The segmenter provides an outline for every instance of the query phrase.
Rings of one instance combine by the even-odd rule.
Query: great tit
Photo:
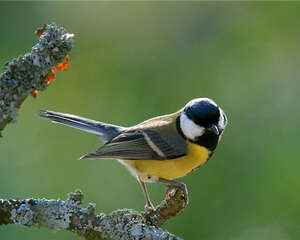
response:
[[[92,133],[100,137],[103,143],[101,147],[94,152],[84,155],[79,159],[102,158],[118,159],[131,173],[139,181],[146,199],[146,207],[153,208],[146,187],[145,183],[162,182],[166,184],[170,187],[175,186],[183,189],[188,198],[186,185],[172,180],[177,178],[182,177],[204,164],[212,155],[218,143],[227,124],[227,118],[223,110],[212,100],[208,98],[196,98],[187,103],[183,108],[176,112],[171,114],[155,117],[131,127],[123,127],[105,123],[73,115],[51,111],[40,111],[40,116],[49,119],[53,122],[65,125],[88,132]]]

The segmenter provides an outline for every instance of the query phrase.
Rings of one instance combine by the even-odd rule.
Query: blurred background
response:
[[[299,100],[300,3],[221,3],[137,2],[99,3],[93,2],[5,3],[0,4],[0,65],[30,50],[37,41],[34,31],[45,23],[55,22],[77,36],[70,58],[70,66],[67,71],[58,73],[48,90],[39,94],[36,99],[29,97],[23,105],[16,124],[6,126],[0,147],[0,198],[66,198],[67,193],[79,188],[85,193],[84,206],[89,202],[97,203],[97,212],[108,212],[120,208],[144,209],[144,197],[137,182],[126,169],[114,160],[77,161],[78,157],[99,148],[100,142],[96,136],[63,126],[55,125],[36,116],[37,110],[46,109],[71,113],[111,123],[129,126],[151,117],[176,111],[192,98],[209,97],[215,100],[228,115],[229,124],[216,152],[211,160],[203,167],[179,180],[187,184],[190,195],[190,203],[184,214],[168,221],[163,228],[185,239],[278,240],[298,240],[300,236],[299,149]],[[74,234],[65,231],[53,232],[47,229],[28,229],[10,225],[0,227],[0,239],[37,239],[54,240],[81,239]],[[160,184],[149,185],[152,200],[157,204],[164,198],[165,187]]]

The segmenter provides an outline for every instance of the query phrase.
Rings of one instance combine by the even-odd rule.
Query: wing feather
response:
[[[164,160],[177,158],[186,155],[187,147],[184,139],[179,136],[162,136],[154,130],[135,130],[133,131],[124,132],[113,139],[109,142],[100,147],[96,152],[85,155],[80,159],[91,158],[117,158],[127,160]]]

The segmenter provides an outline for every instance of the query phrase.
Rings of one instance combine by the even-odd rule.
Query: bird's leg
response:
[[[185,206],[187,205],[189,201],[187,188],[185,184],[183,183],[177,182],[175,181],[162,178],[159,178],[158,181],[162,183],[167,184],[167,193],[170,189],[171,188],[175,188],[173,187],[181,189],[184,193],[185,196],[184,196],[186,204]]]
[[[138,176],[138,180],[140,184],[144,194],[146,202],[146,207],[145,205],[146,211],[148,210],[150,210],[154,209],[153,203],[152,205],[150,198],[149,199],[149,195],[145,184]]]

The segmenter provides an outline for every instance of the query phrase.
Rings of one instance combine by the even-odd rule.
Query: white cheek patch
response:
[[[205,130],[205,128],[201,127],[196,124],[191,120],[187,117],[185,113],[182,113],[180,117],[180,126],[183,133],[188,139],[195,140],[195,138],[200,136],[204,134]]]

